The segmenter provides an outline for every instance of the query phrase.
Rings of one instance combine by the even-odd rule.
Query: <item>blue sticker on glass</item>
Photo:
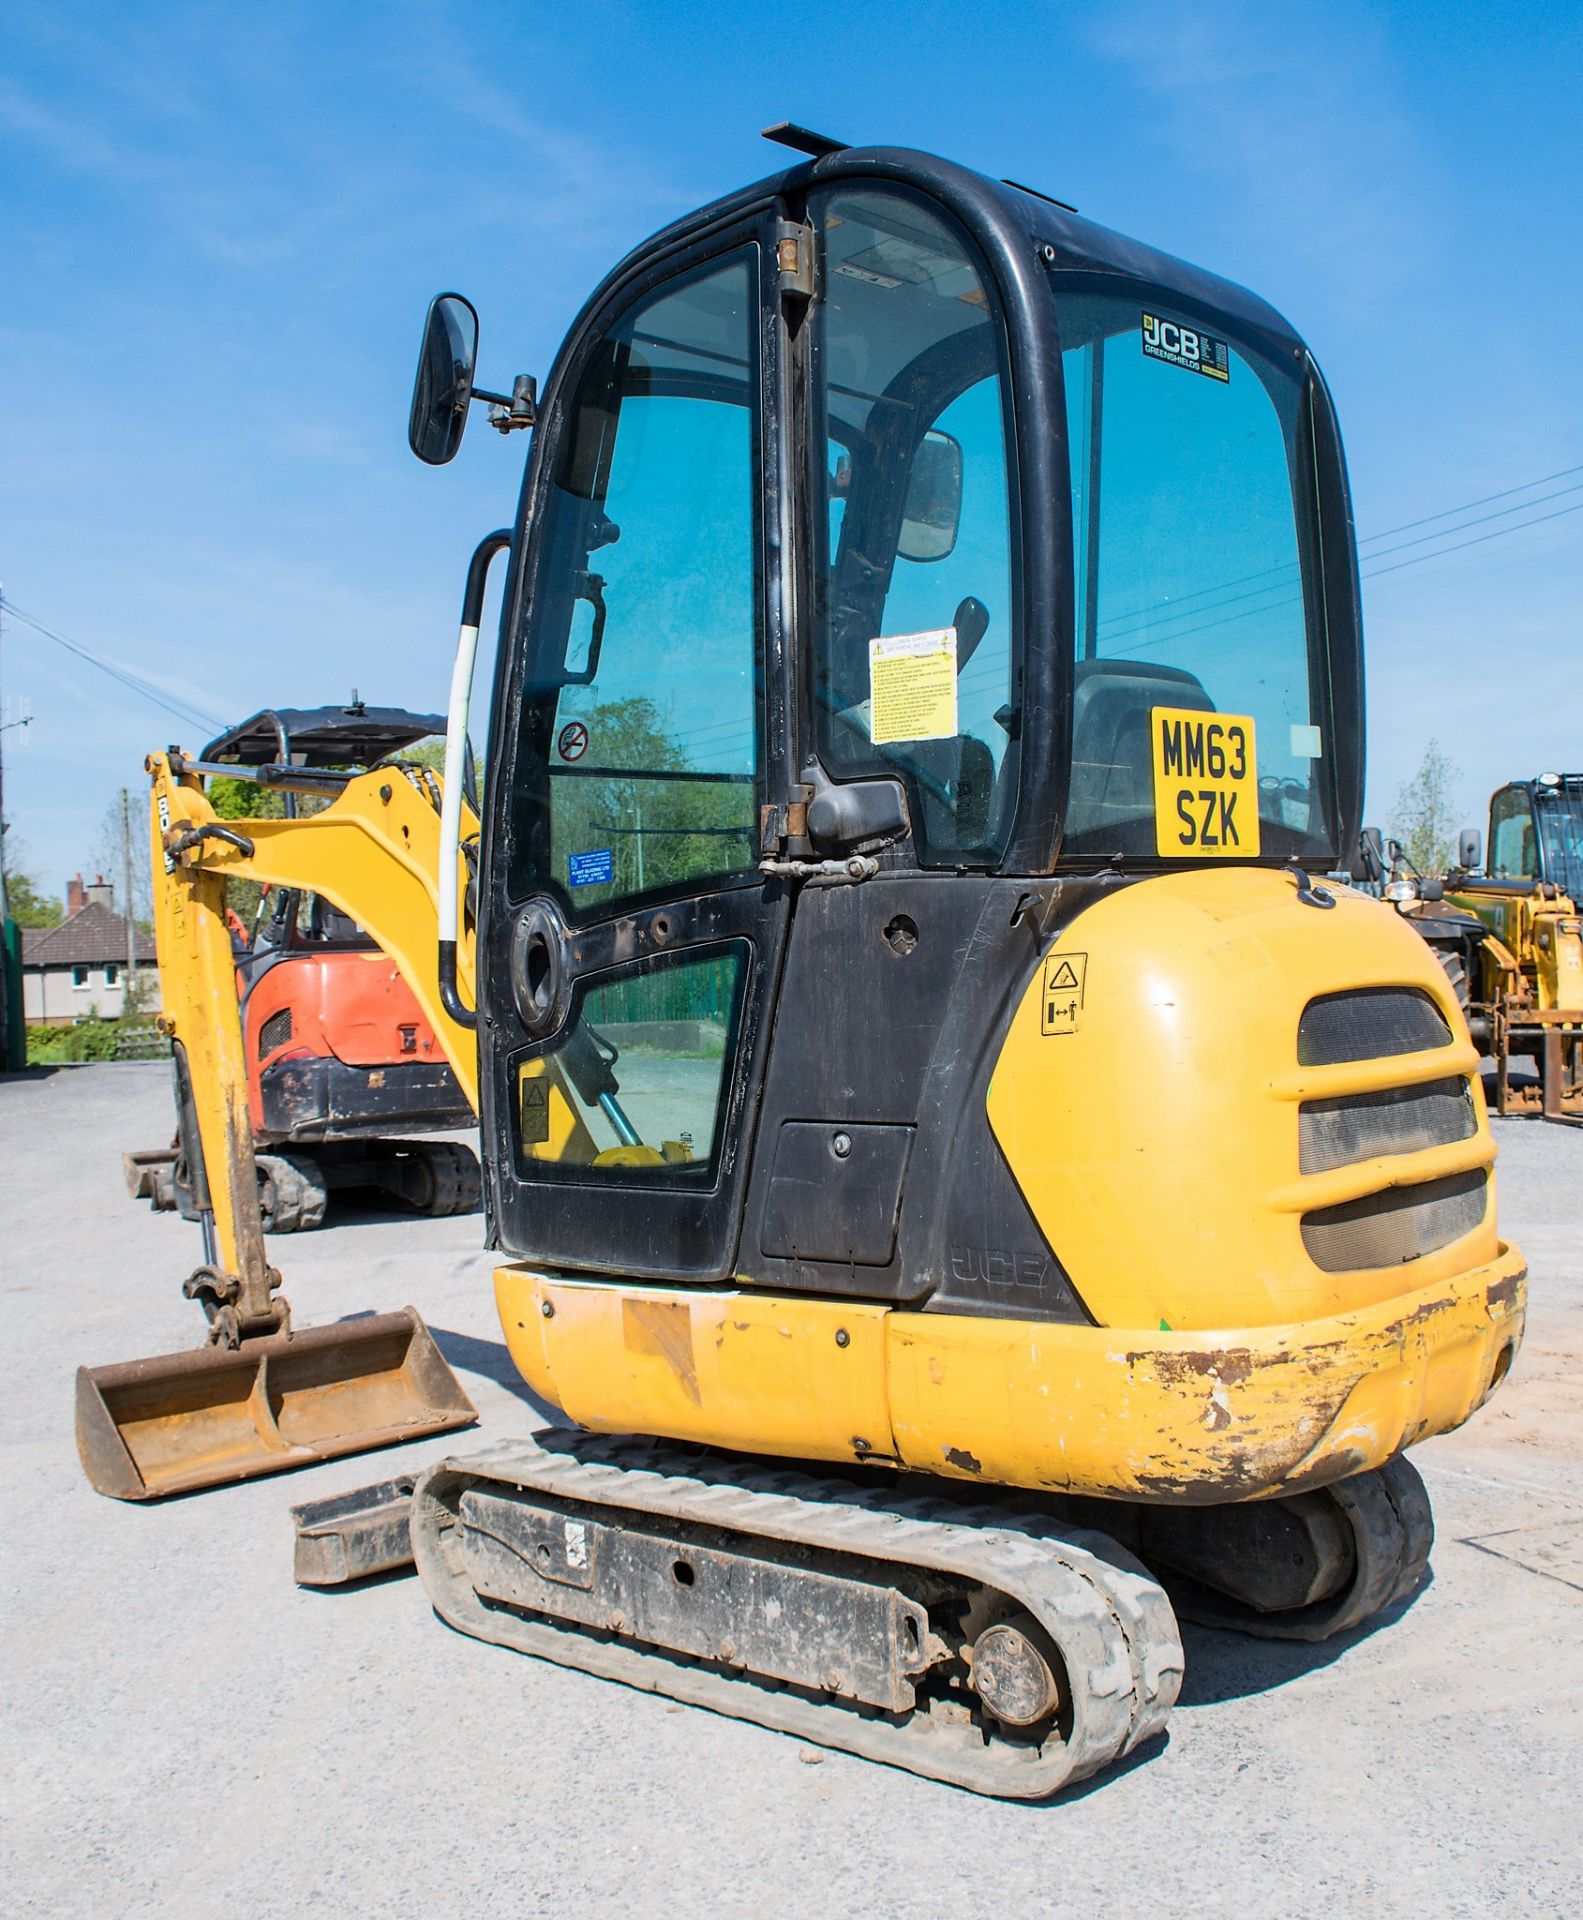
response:
[[[572,888],[611,882],[613,875],[613,855],[610,849],[568,855],[569,878]]]

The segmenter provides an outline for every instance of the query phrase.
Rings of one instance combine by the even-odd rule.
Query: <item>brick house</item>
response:
[[[67,917],[55,928],[22,930],[24,1019],[34,1024],[65,1025],[89,1015],[115,1019],[122,1011],[128,955],[126,920],[113,910],[113,887],[101,878],[85,888],[79,874],[67,884]],[[154,938],[140,931],[135,934],[135,955],[140,977],[149,992],[146,1011],[159,1007]]]

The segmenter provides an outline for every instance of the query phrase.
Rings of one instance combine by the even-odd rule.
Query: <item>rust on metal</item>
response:
[[[79,1457],[94,1488],[112,1497],[141,1501],[239,1481],[472,1425],[477,1414],[415,1308],[245,1341],[235,1351],[212,1345],[169,1355],[77,1371],[76,1428]]]

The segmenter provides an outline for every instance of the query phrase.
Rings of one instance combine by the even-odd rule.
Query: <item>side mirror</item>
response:
[[[926,433],[914,452],[898,547],[900,557],[925,562],[943,559],[953,551],[958,534],[963,490],[963,458],[960,443],[950,435],[934,429]]]
[[[1468,828],[1461,831],[1458,843],[1458,865],[1464,871],[1475,871],[1480,868],[1482,860],[1482,838],[1479,828]]]
[[[1366,827],[1361,832],[1356,856],[1352,866],[1352,877],[1361,883],[1377,884],[1384,879],[1385,865],[1382,834],[1378,827]]]
[[[1439,879],[1422,879],[1419,883],[1419,897],[1426,902],[1439,902],[1444,900],[1444,882]]]
[[[462,438],[472,393],[478,341],[478,319],[472,304],[456,293],[439,294],[429,305],[422,341],[409,420],[409,445],[418,458],[431,465],[445,464],[455,456]]]

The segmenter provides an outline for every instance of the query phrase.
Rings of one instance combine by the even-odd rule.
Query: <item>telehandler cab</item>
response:
[[[504,1338],[525,1379],[581,1429],[440,1462],[416,1486],[410,1544],[437,1609],[465,1632],[990,1793],[1036,1798],[1099,1770],[1161,1728],[1183,1674],[1172,1603],[1264,1634],[1323,1639],[1413,1592],[1433,1537],[1423,1486],[1401,1450],[1466,1418],[1502,1379],[1522,1335],[1524,1265],[1496,1232],[1491,1140],[1465,1023],[1426,945],[1385,905],[1317,879],[1357,837],[1363,762],[1362,648],[1352,519],[1332,403],[1302,339],[1257,297],[1019,189],[910,150],[853,147],[778,128],[809,159],[669,226],[613,271],[576,321],[542,393],[475,388],[476,318],[456,295],[432,305],[410,425],[421,458],[449,459],[475,397],[505,430],[536,422],[517,523],[474,555],[450,704],[448,768],[459,769],[485,569],[508,546],[473,928],[463,918],[455,776],[443,824],[365,774],[317,818],[245,846],[213,819],[181,757],[153,756],[157,845],[171,882],[159,929],[178,1038],[229,990],[220,880],[289,865],[395,954],[480,1106],[488,1222]],[[235,1060],[215,1044],[192,1075],[211,1167],[247,1157]],[[256,1212],[250,1166],[229,1204],[216,1183],[217,1297]]]
[[[1583,774],[1552,773],[1508,783],[1495,792],[1490,801],[1487,871],[1480,871],[1482,850],[1479,829],[1465,829],[1460,837],[1458,866],[1446,880],[1448,899],[1479,922],[1483,935],[1467,955],[1474,1000],[1488,1030],[1490,1054],[1496,1065],[1496,1106],[1501,1113],[1537,1112],[1549,1120],[1583,1125]],[[1538,1085],[1514,1085],[1510,1075],[1511,1058],[1526,1055],[1538,1065]]]

